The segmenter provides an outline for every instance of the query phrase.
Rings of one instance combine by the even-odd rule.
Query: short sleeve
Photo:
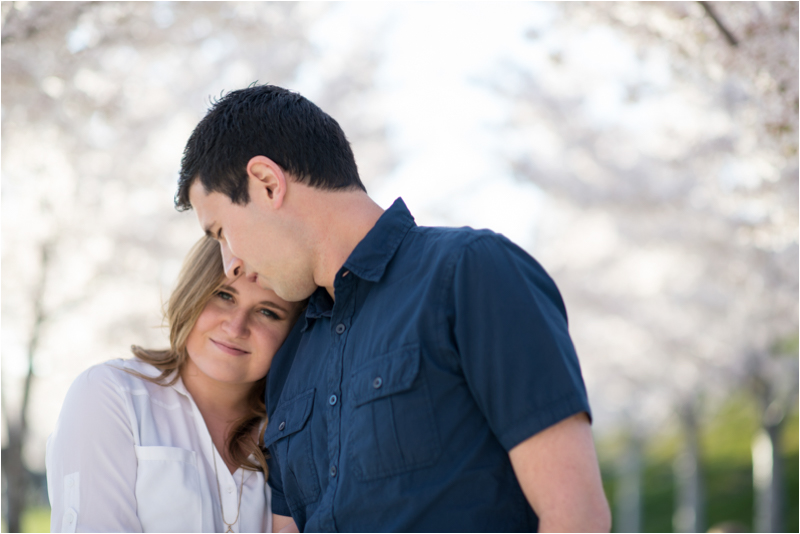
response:
[[[485,233],[467,245],[453,272],[453,333],[467,382],[490,427],[507,451],[542,430],[576,413],[585,412],[591,417],[588,401],[577,356],[569,335],[566,311],[560,294],[553,280],[535,260],[523,250],[499,234]]]
[[[137,463],[133,433],[125,401],[116,386],[113,373],[124,372],[107,365],[98,365],[82,373],[72,384],[65,399],[56,427],[47,444],[46,459],[48,490],[51,507],[51,532],[142,532],[142,527],[137,516],[135,489]]]

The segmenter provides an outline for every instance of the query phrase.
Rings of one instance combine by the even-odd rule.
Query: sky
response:
[[[380,179],[369,193],[385,209],[398,197],[402,197],[419,224],[431,225],[487,227],[504,234],[520,244],[531,244],[541,194],[534,185],[516,183],[501,153],[502,136],[497,132],[510,111],[492,88],[492,71],[506,60],[524,57],[529,45],[524,36],[527,29],[545,24],[552,16],[550,5],[534,3],[507,3],[500,9],[489,3],[383,3],[371,4],[346,2],[337,5],[336,9],[312,29],[312,41],[323,52],[320,63],[309,63],[299,74],[295,88],[313,101],[319,75],[341,67],[335,63],[340,52],[352,46],[365,46],[363,35],[370,36],[369,43],[382,58],[375,82],[381,95],[379,105],[389,125],[389,140],[399,162],[389,175]]]
[[[656,54],[644,60],[612,30],[602,27],[586,31],[574,26],[559,24],[557,7],[542,2],[467,2],[381,3],[341,2],[311,29],[311,39],[319,53],[317,60],[305,64],[292,87],[314,101],[324,86],[321,79],[343,68],[341,61],[350,47],[369,46],[381,58],[375,81],[380,97],[373,105],[389,126],[389,139],[399,164],[368,191],[384,209],[401,195],[419,224],[489,228],[503,234],[530,251],[536,248],[536,229],[547,199],[534,184],[516,179],[509,165],[509,156],[524,150],[535,155],[543,165],[564,165],[566,154],[549,132],[532,128],[526,136],[511,137],[504,130],[514,112],[509,99],[503,100],[496,88],[516,88],[520,82],[517,67],[522,67],[550,92],[585,98],[586,115],[599,127],[618,127],[638,132],[643,149],[664,150],[660,126],[689,130],[698,128],[693,107],[676,98],[643,99],[640,105],[631,106],[624,88],[627,83],[643,83],[653,88],[664,87],[672,82],[667,57]],[[632,150],[614,146],[616,157],[634,160]],[[558,68],[552,57],[564,57],[570,68]]]

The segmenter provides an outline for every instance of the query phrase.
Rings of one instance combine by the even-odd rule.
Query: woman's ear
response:
[[[283,169],[272,160],[264,156],[255,156],[249,160],[247,167],[247,171],[249,182],[249,192],[251,197],[251,201],[259,201],[268,203],[274,209],[278,209],[282,206],[286,193],[287,180]]]

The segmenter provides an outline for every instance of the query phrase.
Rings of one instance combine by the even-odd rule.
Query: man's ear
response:
[[[260,200],[268,202],[275,210],[281,207],[286,194],[287,180],[283,169],[272,160],[264,156],[255,156],[249,160],[246,168],[249,181],[249,192],[252,200]]]

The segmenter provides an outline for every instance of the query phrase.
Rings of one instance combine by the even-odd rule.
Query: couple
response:
[[[194,209],[207,235],[189,255],[169,304],[170,350],[156,351],[134,348],[135,359],[111,361],[84,371],[69,391],[57,428],[48,444],[48,478],[54,531],[456,531],[609,530],[610,517],[602,486],[589,423],[589,407],[577,359],[567,329],[566,311],[555,284],[534,259],[508,240],[489,231],[418,227],[400,198],[385,212],[366,195],[347,138],[334,120],[302,96],[274,86],[255,86],[230,93],[215,103],[189,139],[184,154],[176,202],[178,209]]]

